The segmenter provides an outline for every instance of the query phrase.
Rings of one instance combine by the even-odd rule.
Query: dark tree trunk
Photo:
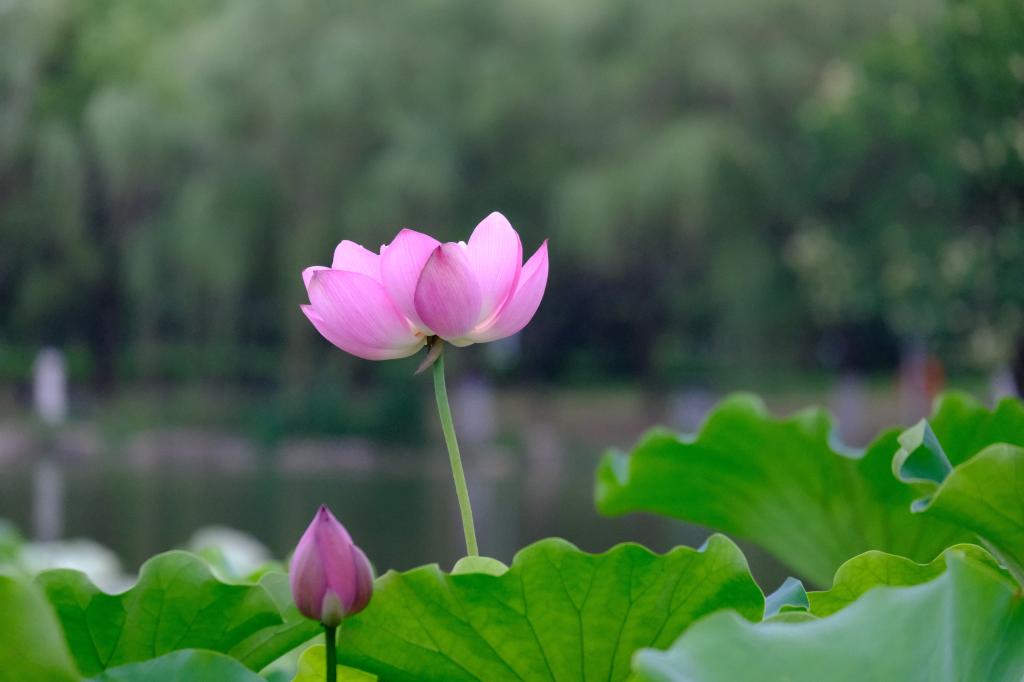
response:
[[[117,232],[103,184],[101,171],[92,150],[90,141],[86,138],[83,142],[83,149],[87,171],[86,180],[87,214],[88,228],[99,247],[101,262],[100,274],[94,290],[94,299],[90,306],[94,313],[89,320],[86,333],[87,341],[95,363],[94,385],[98,391],[108,391],[113,388],[116,378],[116,363],[121,337],[121,328],[120,257]]]

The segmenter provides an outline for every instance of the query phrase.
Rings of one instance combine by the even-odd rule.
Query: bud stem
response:
[[[444,355],[441,351],[433,365],[435,396],[442,428],[448,451],[464,530],[466,546],[468,556],[478,556],[478,549],[470,500],[448,399],[444,374]]]
[[[336,633],[337,627],[324,625],[325,630],[326,666],[325,674],[327,682],[336,682],[337,674],[337,669],[336,656],[337,652]]]

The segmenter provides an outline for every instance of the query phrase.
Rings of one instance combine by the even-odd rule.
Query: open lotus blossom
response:
[[[548,257],[546,240],[524,265],[520,237],[505,217],[496,211],[479,223],[467,242],[444,243],[412,229],[403,229],[390,244],[382,246],[378,255],[346,239],[337,246],[331,267],[315,266],[302,271],[310,302],[301,308],[320,334],[344,351],[371,361],[410,357],[434,335],[456,346],[492,341],[517,333],[532,319],[543,297],[548,274]]]

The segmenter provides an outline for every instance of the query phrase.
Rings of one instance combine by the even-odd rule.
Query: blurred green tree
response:
[[[959,0],[941,21],[937,0],[843,3],[791,0],[516,2],[476,3],[452,0],[397,5],[366,0],[153,0],[12,0],[0,6],[0,343],[80,343],[89,346],[102,376],[255,375],[304,384],[327,352],[298,312],[301,267],[327,261],[335,243],[346,236],[376,246],[406,225],[461,239],[491,209],[506,212],[531,248],[550,235],[554,265],[545,310],[527,330],[531,351],[520,367],[537,375],[640,374],[655,382],[695,376],[696,368],[799,366],[820,329],[841,321],[890,326],[895,332],[998,346],[1017,329],[1020,278],[1007,274],[1019,236],[1020,23],[1009,0]],[[260,358],[283,348],[280,366]]]
[[[813,205],[794,232],[787,251],[816,312],[825,323],[879,316],[908,343],[929,345],[957,364],[981,367],[1004,365],[1012,358],[1014,342],[1024,343],[1024,143],[1024,12],[1018,0],[953,0],[935,26],[898,22],[856,60],[837,62],[827,70],[816,99],[806,110],[805,122],[811,155],[807,184]]]

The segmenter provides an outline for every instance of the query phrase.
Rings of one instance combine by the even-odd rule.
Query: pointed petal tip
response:
[[[533,254],[524,266],[524,276],[531,277],[543,270],[543,277],[546,282],[549,251],[548,244],[549,240],[545,239]],[[529,272],[525,271],[529,268]]]
[[[505,217],[500,212],[492,212],[477,225],[469,238],[467,252],[471,265],[481,290],[482,300],[478,323],[488,319],[501,307],[515,289],[523,263],[523,252],[521,240],[517,232]]]
[[[548,240],[545,240],[537,250],[523,266],[516,288],[488,326],[472,333],[469,337],[473,342],[490,342],[518,333],[531,321],[543,298],[548,276]]]
[[[325,266],[311,266],[304,269],[301,274],[305,286],[307,291],[319,273],[330,269]]]
[[[343,240],[335,247],[331,268],[335,270],[349,271],[364,274],[380,282],[380,255],[369,251],[361,245],[349,240]]]
[[[425,237],[432,240],[436,241],[433,237],[417,230],[409,227],[402,227],[399,231],[393,241],[397,240],[399,236],[400,237],[407,237],[411,236],[420,237]]]

